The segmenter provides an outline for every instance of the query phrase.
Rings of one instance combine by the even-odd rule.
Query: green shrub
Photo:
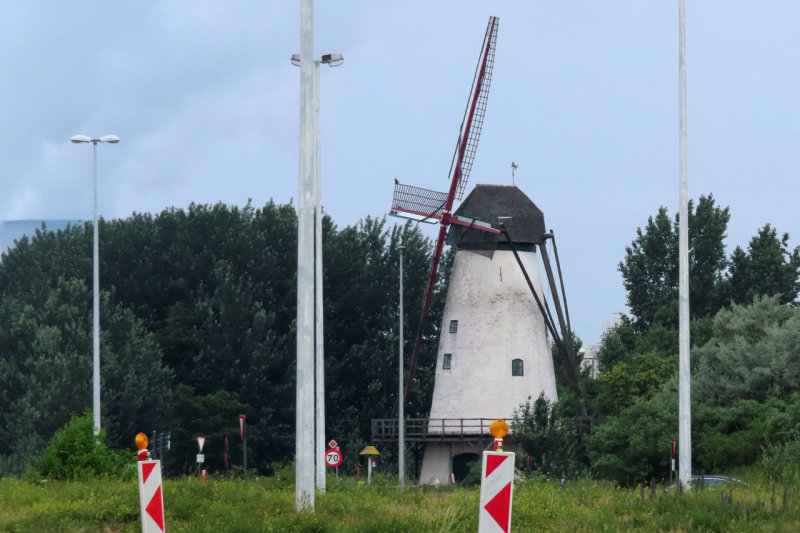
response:
[[[606,418],[586,441],[593,471],[601,479],[610,480],[623,485],[632,486],[639,482],[648,482],[652,477],[661,478],[668,472],[669,448],[670,437],[675,434],[678,426],[676,400],[672,394],[662,392],[650,399],[639,402],[622,410],[619,414]]]
[[[567,475],[570,471],[571,465],[577,464],[580,443],[574,423],[562,417],[559,404],[552,402],[542,394],[534,401],[531,397],[514,412],[511,428],[513,436],[527,455],[531,456],[534,469],[546,474]]]
[[[800,480],[800,439],[796,439],[786,442],[772,445],[765,449],[761,462],[761,469],[767,479],[776,482],[793,484]]]
[[[101,430],[100,434],[95,437],[92,413],[88,409],[82,417],[75,416],[62,428],[57,431],[40,457],[36,459],[26,475],[29,480],[37,480],[44,479],[85,481],[102,477],[132,479],[136,477],[135,460],[134,454],[110,450],[105,446],[105,431]]]

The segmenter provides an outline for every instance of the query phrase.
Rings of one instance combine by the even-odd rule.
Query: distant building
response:
[[[82,222],[78,220],[48,219],[49,220],[34,219],[32,220],[22,220],[0,221],[0,254],[4,254],[15,245],[15,241],[19,240],[24,236],[31,238],[35,235],[36,230],[41,228],[43,222],[48,230],[54,230],[62,229],[71,224],[74,225]]]
[[[581,357],[580,367],[582,372],[587,369],[591,378],[597,378],[599,374],[599,365],[597,357],[597,347],[593,346],[586,346],[581,348],[580,353]]]
[[[615,312],[610,315],[603,320],[602,329],[604,334],[610,330],[622,324],[622,312]]]

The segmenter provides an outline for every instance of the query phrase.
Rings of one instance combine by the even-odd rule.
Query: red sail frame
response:
[[[403,402],[407,402],[408,395],[413,381],[422,339],[424,324],[428,314],[433,293],[436,284],[439,264],[448,228],[451,222],[457,223],[452,216],[452,209],[457,193],[463,193],[477,146],[485,112],[487,95],[492,71],[497,33],[498,17],[490,17],[473,86],[468,101],[467,108],[452,167],[450,188],[443,206],[427,216],[439,219],[440,227],[432,259],[431,269],[424,300],[414,349],[404,391]],[[400,206],[392,206],[394,211],[413,212]],[[467,165],[464,172],[465,156]]]

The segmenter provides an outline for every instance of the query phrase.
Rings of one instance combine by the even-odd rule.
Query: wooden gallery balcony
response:
[[[493,438],[490,432],[490,425],[497,419],[480,418],[446,419],[409,418],[405,420],[405,439],[407,443],[418,442],[453,442],[466,441],[475,443],[480,442],[493,443]],[[372,419],[372,441],[376,443],[387,442],[396,442],[398,438],[398,419]]]

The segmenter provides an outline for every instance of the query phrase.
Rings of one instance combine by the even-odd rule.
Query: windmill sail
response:
[[[467,103],[450,169],[450,187],[447,193],[433,191],[396,182],[391,214],[428,222],[439,221],[440,227],[432,259],[430,274],[423,302],[422,311],[413,353],[404,392],[404,402],[406,401],[413,381],[421,343],[424,324],[428,314],[432,297],[438,274],[438,268],[449,224],[454,223],[478,228],[494,233],[500,233],[486,222],[471,220],[464,220],[451,216],[455,199],[461,199],[471,170],[484,120],[488,99],[488,93],[493,70],[499,18],[490,17]]]
[[[474,159],[480,137],[485,116],[494,63],[497,36],[498,22],[497,17],[492,17],[489,22],[482,49],[482,53],[477,66],[470,95],[462,124],[458,142],[451,165],[451,182],[456,181],[456,188],[455,199],[460,201],[463,196]]]

